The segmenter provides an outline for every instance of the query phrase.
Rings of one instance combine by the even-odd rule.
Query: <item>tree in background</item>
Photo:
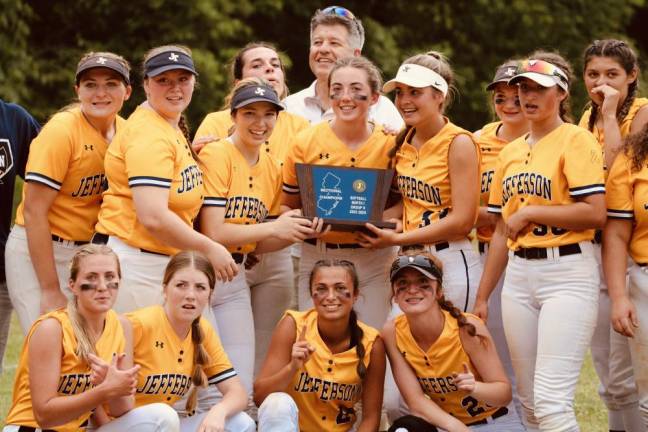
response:
[[[140,82],[140,60],[147,48],[168,43],[182,43],[192,48],[199,72],[199,88],[189,109],[190,124],[196,126],[207,112],[219,109],[229,88],[227,61],[239,47],[252,40],[267,40],[276,43],[286,54],[285,61],[293,66],[288,73],[290,87],[294,92],[310,84],[313,77],[308,67],[309,19],[314,11],[330,4],[312,0],[151,0],[147,1],[77,0],[31,0],[0,0],[2,11],[0,24],[0,97],[21,102],[42,121],[59,108],[73,99],[72,85],[76,63],[82,53],[89,50],[108,50],[121,54],[133,63],[134,94],[122,114],[128,115],[143,98]],[[611,0],[593,3],[585,0],[530,2],[523,0],[387,1],[356,1],[333,2],[351,9],[362,20],[368,33],[364,53],[383,69],[385,77],[391,78],[402,60],[414,53],[434,49],[446,53],[455,69],[460,96],[451,107],[450,114],[460,125],[474,130],[491,118],[484,88],[497,65],[509,58],[521,57],[538,48],[559,50],[574,62],[575,71],[580,71],[581,50],[593,39],[608,37],[631,39],[627,32],[629,28],[640,38],[643,28],[632,17],[648,12],[644,0]],[[577,116],[585,100],[583,86],[576,84],[574,105]]]

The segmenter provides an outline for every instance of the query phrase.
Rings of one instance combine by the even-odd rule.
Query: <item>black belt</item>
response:
[[[68,240],[60,237],[52,233],[51,237],[53,241],[61,243],[70,242],[74,244],[75,246],[79,246],[84,245],[88,243],[88,241],[78,241]]]
[[[595,233],[595,235],[592,241],[592,243],[597,244],[602,244],[602,231],[600,230],[596,230]]]
[[[521,248],[515,251],[514,250],[514,255],[523,258],[531,260],[536,259],[546,259],[548,256],[547,252],[547,248],[534,248]],[[558,251],[560,256],[565,256],[569,255],[578,254],[582,252],[579,243],[574,243],[572,244],[562,245],[558,247]]]
[[[99,244],[103,245],[107,244],[109,237],[108,235],[103,233],[95,232],[90,241],[90,243],[95,244]],[[163,253],[149,250],[142,248],[137,248],[142,252],[149,253],[151,254],[165,256],[170,256],[167,254]]]
[[[55,432],[54,430],[46,429],[39,429],[27,426],[19,426],[18,431],[19,432],[34,432],[38,430],[42,431],[43,432]]]
[[[508,412],[509,412],[507,407],[501,407],[489,417],[493,420],[508,414]],[[466,426],[472,426],[476,425],[487,424],[488,422],[488,418],[486,418],[481,420],[474,422],[466,424]]]
[[[241,253],[231,253],[233,260],[234,258],[235,263],[240,264],[244,262],[246,255]]]
[[[441,242],[433,245],[437,252],[441,251],[445,249],[448,249],[450,246],[448,242]]]
[[[90,241],[90,243],[95,244],[103,244],[103,245],[107,244],[109,236],[108,235],[103,233],[95,232],[92,237]]]
[[[480,241],[478,243],[478,250],[480,254],[484,254],[485,253],[486,245],[489,243]]]
[[[361,244],[355,243],[325,243],[327,249],[353,249],[362,248]],[[314,239],[305,239],[304,242],[312,245],[316,245],[318,240]]]
[[[648,266],[648,263],[638,263],[636,264],[640,267],[644,267]]]

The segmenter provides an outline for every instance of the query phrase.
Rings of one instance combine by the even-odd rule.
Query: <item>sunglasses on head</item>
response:
[[[412,256],[399,256],[392,264],[390,272],[390,280],[402,269],[409,266],[414,266],[426,271],[437,280],[442,280],[442,275],[441,271],[432,260],[425,256],[421,255],[416,255]]]
[[[518,74],[529,72],[537,73],[545,75],[558,77],[563,83],[568,84],[568,78],[562,70],[556,66],[546,61],[540,60],[529,59],[521,62],[518,66]]]
[[[343,7],[337,6],[330,6],[321,10],[322,13],[329,15],[334,15],[352,20],[356,19],[353,13],[349,10]]]

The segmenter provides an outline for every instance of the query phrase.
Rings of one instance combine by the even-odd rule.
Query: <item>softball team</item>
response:
[[[77,65],[75,91],[79,102],[66,107],[54,114],[31,145],[26,170],[23,198],[17,210],[15,223],[7,241],[5,263],[8,291],[25,335],[39,315],[64,306],[71,295],[67,288],[69,275],[68,266],[77,246],[89,242],[93,234],[105,185],[104,158],[108,147],[115,135],[125,124],[118,114],[131,92],[128,62],[116,54],[105,52],[92,52],[84,55]]]
[[[648,329],[641,317],[648,290],[648,188],[648,99],[638,97],[638,61],[625,41],[596,40],[584,51],[583,78],[591,102],[577,125],[570,124],[571,67],[559,54],[537,51],[524,60],[503,62],[488,87],[497,119],[472,135],[444,116],[455,92],[453,71],[443,55],[433,51],[407,58],[384,87],[378,68],[360,54],[365,29],[349,10],[335,6],[317,12],[312,23],[311,66],[318,80],[292,101],[323,122],[309,121],[283,110],[288,91],[279,52],[269,43],[251,43],[238,52],[232,63],[232,89],[223,110],[206,116],[192,144],[183,113],[191,101],[198,74],[189,48],[169,44],[148,51],[141,68],[146,99],[125,121],[117,114],[131,94],[129,64],[120,56],[106,52],[88,52],[77,65],[75,90],[80,101],[53,115],[31,146],[22,200],[5,251],[7,287],[26,337],[15,380],[12,404],[3,431],[255,431],[258,425],[245,413],[251,396],[258,407],[259,431],[377,431],[390,427],[381,423],[387,352],[399,394],[389,395],[391,431],[578,431],[572,399],[590,342],[611,430],[633,432],[648,429]],[[296,163],[395,170],[392,199],[382,218],[395,223],[395,230],[368,225],[356,232],[335,231],[323,219],[303,219]],[[395,93],[395,104],[406,126],[396,137],[377,118],[382,91]],[[293,291],[290,243],[301,243],[296,310],[287,310]],[[515,412],[506,366],[512,365],[524,427]],[[339,37],[349,46],[332,47]]]
[[[580,119],[579,126],[586,128],[595,135],[603,151],[607,174],[623,144],[623,140],[628,136],[638,132],[648,120],[648,99],[638,97],[638,64],[636,56],[632,50],[625,42],[617,40],[598,40],[586,48],[584,55],[583,81],[590,97],[590,106]],[[610,322],[610,298],[603,274],[601,259],[601,231],[595,235],[595,250],[601,277],[601,288],[599,292],[599,314],[591,346],[593,362],[601,383],[599,392],[608,409],[609,430],[644,431],[637,407],[637,393],[627,338],[613,331]]]

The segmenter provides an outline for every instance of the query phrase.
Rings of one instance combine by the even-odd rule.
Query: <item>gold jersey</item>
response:
[[[89,241],[92,236],[101,204],[102,194],[106,186],[104,170],[104,158],[109,144],[104,138],[87,120],[78,106],[56,114],[51,118],[31,144],[26,169],[25,181],[44,185],[58,192],[50,208],[47,216],[52,234],[67,240],[80,241]],[[22,201],[16,212],[16,224],[24,226],[24,208],[25,190],[23,189]],[[116,122],[116,130],[120,131],[126,122],[117,115]]]
[[[410,231],[427,226],[445,217],[452,210],[450,176],[449,169],[449,151],[452,141],[460,134],[466,135],[472,139],[471,133],[455,125],[445,118],[445,125],[436,135],[424,143],[418,151],[410,142],[416,129],[411,129],[396,155],[396,178],[397,186],[401,194],[403,203],[403,231]],[[476,151],[479,158],[479,148],[473,139]]]
[[[422,350],[413,337],[406,316],[402,314],[395,318],[394,322],[397,348],[405,360],[413,370],[424,393],[443,410],[466,424],[477,422],[491,416],[500,407],[492,407],[472,396],[467,391],[459,390],[454,382],[453,373],[462,373],[464,363],[468,364],[477,381],[482,381],[480,376],[463,347],[460,336],[460,330],[457,320],[446,311],[442,311],[444,316],[444,326],[441,335],[426,351]]]
[[[318,165],[329,165],[343,167],[353,167],[387,169],[390,164],[390,152],[394,146],[394,137],[386,134],[380,125],[376,124],[373,131],[367,141],[353,151],[335,135],[328,122],[322,122],[299,133],[293,142],[284,162],[283,169],[283,191],[288,194],[298,194],[300,190],[298,185],[295,164],[298,163]],[[356,242],[354,233],[333,231],[321,237],[321,240],[329,243],[348,244]]]
[[[132,188],[143,186],[163,188],[169,190],[168,208],[177,215],[185,223],[191,227],[202,205],[203,197],[203,186],[202,173],[192,155],[189,145],[181,131],[172,127],[169,123],[152,109],[141,106],[127,119],[125,126],[117,135],[110,146],[105,159],[105,168],[108,181],[108,189],[104,194],[96,228],[98,232],[118,237],[131,246],[162,254],[171,255],[180,251],[165,244],[153,236],[138,220],[133,199]]]
[[[136,407],[152,403],[165,403],[171,405],[186,395],[191,386],[191,379],[194,368],[194,347],[191,330],[183,340],[173,329],[162,306],[156,305],[134,311],[126,314],[133,327],[133,362],[140,365],[135,401]],[[209,356],[209,362],[204,368],[210,386],[237,376],[214,329],[202,316],[199,323],[205,337],[203,345]]]
[[[499,154],[492,183],[488,208],[489,212],[502,215],[505,220],[516,212],[528,205],[565,205],[592,194],[605,193],[602,155],[599,144],[591,133],[575,125],[565,123],[555,129],[531,146],[526,141],[525,135],[508,144]],[[531,229],[521,233],[516,240],[508,239],[508,247],[513,250],[520,248],[540,247],[545,248],[569,244],[592,239],[594,235],[594,229],[576,231],[533,223]]]
[[[244,225],[263,223],[268,216],[277,216],[280,210],[281,186],[281,168],[279,162],[268,153],[261,151],[259,155],[259,160],[254,166],[250,166],[245,158],[231,141],[225,139],[209,143],[200,152],[200,166],[203,173],[205,196],[203,206],[225,208],[225,223],[239,224]],[[247,253],[254,251],[257,243],[250,243],[245,245],[229,247],[230,252]]]
[[[358,418],[353,407],[362,398],[362,383],[357,372],[358,358],[355,347],[334,355],[320,337],[317,322],[317,313],[314,308],[301,312],[289,310],[285,314],[292,317],[296,324],[296,339],[301,334],[302,328],[306,326],[305,339],[315,347],[315,351],[301,369],[296,372],[288,388],[287,392],[295,401],[299,410],[299,427],[301,432],[340,432],[350,430]],[[369,367],[372,348],[378,334],[376,330],[358,321],[364,334],[361,342],[365,349],[364,364]]]
[[[66,309],[59,309],[41,316],[32,326],[24,342],[20,357],[13,389],[13,397],[12,406],[4,423],[39,428],[33,413],[29,379],[29,341],[35,330],[42,321],[52,318],[60,323],[62,331],[62,346],[60,376],[57,390],[58,396],[68,396],[75,395],[85,392],[93,387],[90,381],[90,367],[76,355],[77,341]],[[104,330],[95,345],[96,355],[109,364],[112,360],[113,353],[124,353],[125,345],[124,333],[118,315],[110,309],[106,315]],[[88,411],[69,423],[50,429],[60,432],[71,432],[85,429],[86,423],[92,412]]]
[[[631,160],[623,153],[619,153],[610,171],[606,186],[607,216],[611,218],[628,220],[632,222],[632,233],[629,248],[629,253],[633,260],[640,264],[648,264],[648,161],[644,161],[642,168],[638,171],[632,171],[631,166]]]

